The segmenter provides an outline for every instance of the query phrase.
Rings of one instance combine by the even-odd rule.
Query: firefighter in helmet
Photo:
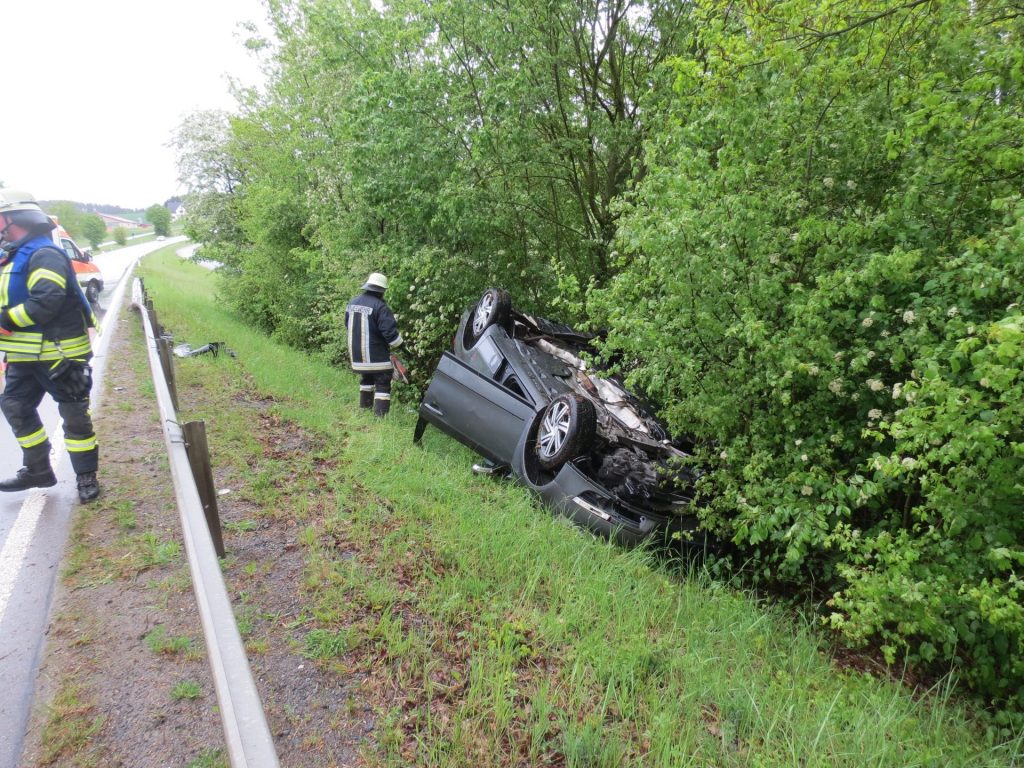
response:
[[[360,293],[347,304],[345,320],[348,340],[348,350],[352,368],[360,377],[360,408],[373,408],[374,415],[382,417],[388,413],[393,372],[390,350],[399,346],[402,342],[394,315],[382,297],[389,283],[384,275],[376,272],[370,274]]]
[[[29,194],[0,188],[0,352],[7,356],[6,384],[0,399],[0,407],[22,449],[23,467],[11,478],[0,481],[0,490],[8,492],[54,486],[57,480],[50,462],[50,443],[37,410],[45,393],[50,395],[57,404],[63,423],[65,442],[76,475],[79,498],[84,503],[99,497],[97,442],[90,415],[91,368],[88,363],[92,356],[89,328],[98,326],[92,308],[78,285],[69,256],[50,237],[55,225]]]

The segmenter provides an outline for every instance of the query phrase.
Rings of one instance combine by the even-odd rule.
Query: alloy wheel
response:
[[[538,434],[538,449],[541,456],[547,458],[554,456],[561,448],[566,439],[570,426],[571,415],[569,405],[563,401],[555,401],[549,408],[542,421]]]
[[[480,300],[475,311],[473,321],[473,331],[476,336],[481,335],[488,325],[494,309],[496,299],[492,292],[488,291]]]

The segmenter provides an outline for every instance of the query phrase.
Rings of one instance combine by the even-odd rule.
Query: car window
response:
[[[520,384],[517,378],[514,374],[510,373],[501,378],[500,384],[514,393],[527,400],[530,400],[526,393]]]
[[[504,362],[504,357],[491,338],[483,338],[477,345],[474,352],[479,355],[481,362],[488,373],[493,377],[497,377]]]
[[[71,259],[78,261],[85,261],[84,256],[74,243],[73,241],[67,238],[62,238],[62,246]]]

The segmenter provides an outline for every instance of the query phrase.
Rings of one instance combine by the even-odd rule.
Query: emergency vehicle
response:
[[[69,234],[59,223],[57,217],[51,216],[56,226],[51,235],[55,245],[62,248],[70,258],[76,275],[77,281],[90,303],[96,304],[104,288],[103,275],[97,266],[92,263],[92,255],[88,250],[82,251]]]

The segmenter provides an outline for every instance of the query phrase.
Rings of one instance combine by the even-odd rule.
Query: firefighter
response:
[[[0,482],[0,490],[9,492],[54,486],[57,480],[50,462],[50,443],[37,410],[45,393],[51,395],[63,420],[65,442],[76,476],[80,502],[96,500],[101,490],[97,479],[98,449],[90,414],[91,369],[88,363],[92,356],[89,328],[97,327],[96,317],[78,285],[69,256],[53,243],[50,232],[56,226],[29,194],[0,188],[0,351],[7,355],[6,381],[0,407],[22,449],[24,466],[13,477]]]
[[[390,396],[393,368],[390,350],[399,346],[402,342],[394,315],[382,297],[389,283],[384,275],[376,272],[370,274],[360,294],[351,299],[346,308],[345,320],[348,339],[348,350],[352,368],[360,377],[360,408],[373,408],[374,415],[382,417],[388,413],[390,406]]]

